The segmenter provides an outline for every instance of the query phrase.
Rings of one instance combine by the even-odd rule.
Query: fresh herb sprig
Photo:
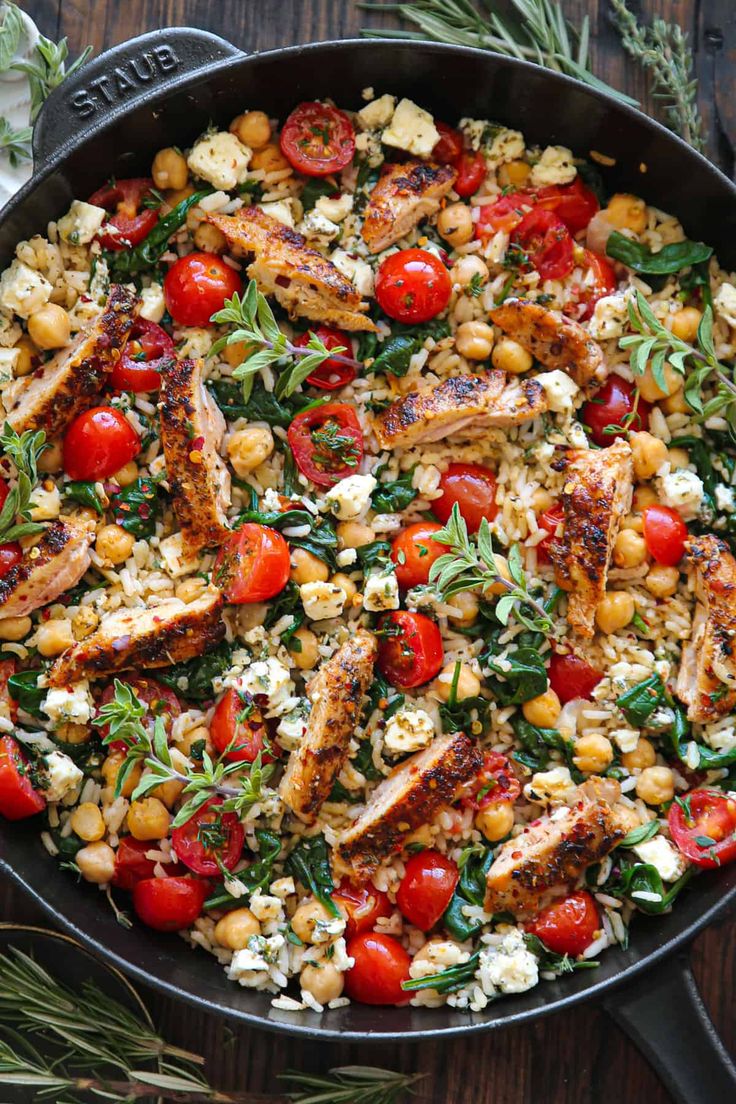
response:
[[[38,481],[37,465],[40,455],[47,447],[44,430],[33,431],[29,430],[20,435],[7,421],[0,433],[0,452],[12,461],[17,471],[17,482],[15,487],[9,492],[0,512],[0,542],[9,542],[43,530],[45,525],[30,520],[30,511],[33,491]],[[23,520],[16,523],[18,516]]]
[[[64,37],[57,44],[41,34],[36,44],[33,59],[14,61],[10,68],[27,74],[31,93],[31,122],[34,122],[45,100],[64,80],[78,70],[86,61],[92,52],[92,46],[86,47],[82,54],[67,66],[69,54],[68,40]]]
[[[31,156],[30,144],[32,136],[32,130],[30,126],[14,129],[6,117],[0,117],[0,149],[7,153],[11,166],[16,168],[24,161],[30,160]]]
[[[450,967],[435,974],[401,982],[401,989],[410,992],[427,989],[432,989],[440,993],[453,993],[473,981],[478,965],[480,952],[476,951],[466,962]]]

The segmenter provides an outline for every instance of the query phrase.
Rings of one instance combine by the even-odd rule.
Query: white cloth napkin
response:
[[[27,126],[30,120],[31,99],[27,75],[13,71],[0,74],[0,116],[7,118],[13,129]],[[0,207],[4,206],[11,197],[32,175],[32,164],[30,160],[25,160],[13,168],[6,152],[0,151]],[[26,29],[16,55],[19,60],[30,60],[40,34],[30,16],[20,12]],[[0,7],[0,16],[5,7],[3,3]]]

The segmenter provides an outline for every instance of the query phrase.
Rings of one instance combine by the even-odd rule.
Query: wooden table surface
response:
[[[589,1005],[520,1028],[448,1042],[380,1047],[304,1043],[263,1032],[230,1027],[224,1020],[202,1015],[187,1006],[144,992],[156,1021],[170,1040],[206,1055],[210,1077],[219,1088],[277,1091],[276,1074],[287,1068],[316,1070],[343,1063],[375,1063],[407,1071],[422,1070],[430,1075],[422,1094],[434,1104],[612,1104],[619,1101],[665,1104],[671,1099],[638,1051],[603,1012]],[[395,25],[393,15],[361,13],[353,0],[19,0],[45,34],[54,39],[67,35],[73,55],[88,43],[98,51],[149,29],[188,24],[222,34],[248,51],[315,40],[354,36],[362,25]],[[736,142],[736,19],[734,0],[643,0],[631,8],[675,20],[691,34],[695,47],[700,106],[705,121],[709,155],[732,175]],[[736,919],[730,919],[702,934],[693,947],[692,962],[704,999],[727,1048],[736,1052],[736,1021],[733,1016]],[[625,57],[606,15],[607,0],[563,0],[563,7],[575,23],[587,11],[591,18],[592,52],[597,73],[641,100],[646,110],[655,110],[640,71]],[[44,917],[9,884],[0,881],[0,916],[5,919],[46,923]]]

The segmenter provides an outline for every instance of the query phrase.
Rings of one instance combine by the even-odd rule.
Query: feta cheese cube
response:
[[[84,680],[70,687],[56,688],[50,690],[41,704],[40,708],[50,719],[55,727],[68,723],[87,724],[92,717],[93,704],[89,689],[88,681]]]
[[[30,505],[30,516],[33,521],[42,521],[53,520],[59,517],[61,506],[61,496],[58,486],[53,486],[51,490],[46,490],[42,486],[38,486],[33,489]]]
[[[59,751],[55,750],[46,755],[44,773],[49,785],[43,792],[48,802],[53,803],[59,802],[77,789],[82,781],[83,773],[70,757]]]
[[[394,573],[377,572],[370,575],[365,581],[363,599],[363,608],[370,612],[400,609],[399,587],[398,582]]]
[[[286,750],[293,750],[298,747],[306,731],[306,717],[301,709],[296,709],[281,717],[277,727],[277,733],[281,746]]]
[[[628,320],[628,304],[632,294],[628,291],[603,297],[596,302],[591,320],[589,324],[589,332],[595,340],[607,340],[620,337],[623,333]]]
[[[232,191],[245,180],[252,154],[252,150],[239,141],[235,135],[228,132],[215,132],[199,140],[192,149],[187,160],[188,167],[194,175],[212,184],[215,188],[226,191]]]
[[[249,906],[250,910],[257,919],[262,922],[276,920],[280,918],[282,914],[282,901],[277,897],[264,894],[260,892],[256,892],[251,895]]]
[[[544,149],[538,162],[533,166],[530,179],[533,186],[542,186],[570,183],[577,174],[572,151],[565,146],[549,146]]]
[[[639,732],[636,730],[625,728],[615,730],[611,734],[611,738],[622,753],[627,753],[635,750],[638,744],[640,736]]]
[[[397,105],[389,125],[382,133],[382,142],[386,145],[403,150],[418,157],[428,158],[440,137],[431,114],[409,99],[403,98]]]
[[[337,269],[352,282],[358,292],[364,297],[372,297],[374,290],[374,277],[372,268],[366,261],[341,249],[336,249],[331,255],[330,259]]]
[[[433,720],[426,711],[419,709],[402,709],[392,716],[387,723],[384,735],[384,750],[396,754],[402,754],[416,751],[426,747],[431,743],[435,735],[435,728]]]
[[[523,134],[515,129],[501,128],[499,132],[495,134],[486,153],[486,158],[489,164],[494,167],[521,158],[525,151],[525,142]]]
[[[343,589],[329,582],[316,581],[302,584],[299,589],[306,616],[313,621],[324,620],[341,616],[347,597]]]
[[[353,520],[362,515],[367,509],[370,503],[371,495],[377,484],[376,478],[370,474],[363,475],[355,474],[342,479],[330,489],[326,496],[325,500],[328,507],[335,516],[341,520]]]
[[[295,229],[295,221],[293,208],[289,200],[279,200],[277,201],[264,203],[259,205],[262,211],[279,222],[291,229]]]
[[[76,245],[88,244],[92,241],[102,225],[107,215],[107,211],[103,208],[80,200],[74,200],[67,214],[60,219],[57,224],[60,237],[71,244]]]
[[[387,126],[393,116],[396,104],[396,97],[389,94],[385,94],[369,103],[356,114],[362,128],[366,130],[373,130]]]
[[[160,556],[167,574],[173,578],[176,578],[196,572],[201,561],[197,555],[193,556],[184,549],[182,532],[178,532],[160,541],[159,548]]]
[[[736,287],[730,283],[724,282],[718,290],[714,298],[714,308],[717,316],[724,320],[730,327],[736,328]]]
[[[0,307],[25,319],[45,305],[48,301],[53,289],[52,284],[39,273],[24,263],[16,259],[0,276]]]
[[[565,766],[557,766],[547,771],[534,774],[531,780],[524,788],[524,793],[529,801],[545,805],[564,803],[572,793],[574,785],[569,769]]]
[[[481,950],[479,958],[479,968],[476,975],[485,993],[491,996],[501,993],[518,993],[528,990],[538,983],[539,978],[537,958],[526,949],[522,934],[518,929],[512,929],[503,938],[500,943]]]
[[[357,550],[354,548],[347,548],[337,553],[336,560],[338,567],[345,567],[354,564],[357,560]]]
[[[149,287],[141,289],[140,296],[142,303],[140,313],[140,317],[151,322],[158,323],[162,320],[165,310],[165,303],[162,286],[157,283],[153,283]]]
[[[335,223],[315,208],[306,213],[299,226],[299,230],[309,241],[318,245],[327,245],[340,235],[340,227]]]
[[[664,882],[674,882],[684,873],[688,865],[687,861],[675,847],[664,836],[658,835],[651,839],[634,846],[633,850],[642,861],[655,867]]]
[[[334,223],[338,223],[344,220],[351,211],[353,207],[354,197],[349,193],[344,193],[336,197],[320,196],[317,200],[315,206],[316,210],[322,215]]]
[[[685,519],[691,519],[696,516],[700,508],[704,495],[704,487],[701,479],[697,474],[686,469],[679,469],[675,471],[668,472],[657,479],[660,502],[664,505],[678,510]]]
[[[731,513],[736,512],[736,501],[734,493],[734,488],[720,483],[715,486],[715,501],[717,509],[722,512]]]
[[[20,349],[16,348],[0,348],[0,384],[10,382],[14,377],[14,375],[20,355]]]
[[[570,413],[574,410],[573,398],[580,390],[573,380],[564,372],[558,369],[550,372],[538,374],[535,379],[542,387],[546,394],[550,410],[557,413]]]
[[[287,669],[279,660],[269,656],[269,658],[251,663],[243,672],[238,681],[238,688],[254,696],[266,696],[269,701],[269,715],[278,715],[290,711],[295,704],[293,700],[294,686]]]

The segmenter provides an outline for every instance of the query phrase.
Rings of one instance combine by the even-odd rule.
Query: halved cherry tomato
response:
[[[436,676],[441,669],[444,655],[440,631],[436,624],[423,614],[404,611],[395,611],[382,618],[380,625],[380,637],[377,666],[392,685],[401,689],[408,689],[422,685]]]
[[[430,522],[418,522],[402,530],[392,543],[391,558],[396,567],[395,573],[400,586],[408,589],[428,582],[430,568],[434,561],[447,551],[447,547],[433,540],[432,535],[443,528],[439,524]]]
[[[696,789],[671,805],[668,814],[668,823],[672,837],[681,853],[701,868],[712,868],[730,863],[736,859],[736,800],[731,796],[718,791],[702,789]]]
[[[581,320],[587,320],[592,317],[596,304],[600,298],[610,295],[616,290],[617,284],[614,268],[605,256],[586,249],[581,267],[586,270],[584,281],[577,295],[576,317]]]
[[[0,479],[0,511],[4,505],[9,493],[9,486],[5,480]]]
[[[164,277],[163,287],[166,306],[174,321],[185,326],[203,327],[209,324],[212,316],[223,308],[226,300],[242,290],[242,281],[238,273],[216,254],[204,252],[193,252],[176,260]]]
[[[375,294],[381,308],[392,319],[409,324],[414,324],[428,321],[436,316],[446,308],[450,298],[452,285],[447,268],[435,254],[423,249],[411,248],[390,255],[381,262],[376,277]]]
[[[614,373],[610,376],[592,399],[583,405],[582,412],[582,420],[594,442],[602,448],[612,444],[614,440],[625,437],[628,430],[633,432],[647,429],[652,406],[641,397],[634,384]]]
[[[65,472],[73,480],[95,481],[108,478],[136,456],[140,450],[140,440],[130,423],[121,411],[112,407],[98,406],[84,412],[76,417],[67,431],[63,441],[63,464]]]
[[[163,717],[167,732],[170,732],[173,720],[180,716],[182,711],[181,702],[175,693],[163,684],[146,676],[124,678],[120,680],[130,686],[139,700],[149,707],[149,713],[142,718],[143,723],[152,727],[156,717]],[[104,690],[99,700],[100,708],[115,699],[115,687],[109,684]],[[123,751],[128,747],[123,740],[114,740],[106,745],[113,751]],[[109,726],[105,725],[100,728],[100,735],[104,741],[109,733]]]
[[[0,702],[5,703],[8,708],[8,713],[10,718],[14,723],[17,718],[18,708],[18,702],[11,695],[8,684],[10,677],[15,674],[18,666],[17,661],[14,657],[0,659]]]
[[[253,762],[260,752],[264,763],[273,761],[274,756],[264,749],[268,744],[268,732],[262,713],[251,695],[242,695],[234,688],[229,688],[218,703],[210,724],[210,735],[218,753],[230,761]]]
[[[245,837],[244,829],[235,813],[222,811],[222,799],[215,796],[204,803],[186,822],[172,829],[171,836],[172,845],[178,859],[194,872],[207,877],[217,877],[221,872],[221,866],[233,871],[241,857]]]
[[[435,126],[440,136],[432,151],[431,157],[433,161],[443,164],[455,164],[463,152],[463,137],[460,131],[441,121],[435,121]]]
[[[392,905],[386,893],[375,889],[372,885],[354,886],[347,881],[342,880],[332,895],[333,901],[347,917],[346,935],[348,939],[356,935],[373,930],[379,918],[389,917],[392,912]]]
[[[335,107],[317,102],[303,102],[298,105],[286,119],[281,132],[280,143],[281,151],[293,167],[307,176],[324,176],[338,172],[352,162],[355,150],[355,136],[352,124],[347,115]]]
[[[115,863],[112,884],[119,888],[131,891],[140,880],[154,878],[155,861],[146,857],[147,852],[155,849],[155,841],[141,841],[129,836],[122,836],[115,853]]]
[[[306,378],[307,383],[320,389],[330,391],[338,389],[353,381],[356,376],[356,368],[352,365],[343,363],[339,360],[332,358],[325,361]],[[314,327],[294,340],[294,345],[303,349],[307,346],[313,333],[321,340],[327,349],[342,348],[344,357],[352,357],[351,339],[344,333],[336,328],[320,325]]]
[[[223,592],[225,601],[231,604],[244,604],[264,601],[276,595],[285,587],[289,577],[290,561],[288,544],[277,530],[255,523],[245,523],[232,533],[221,546],[216,557],[213,573],[213,579]]]
[[[442,475],[439,486],[443,493],[441,497],[434,500],[431,505],[432,511],[442,523],[446,524],[456,503],[470,533],[477,532],[484,517],[491,522],[499,512],[496,502],[497,482],[494,473],[483,465],[459,463],[452,463]]]
[[[540,188],[535,193],[538,207],[553,211],[565,224],[573,235],[584,229],[600,208],[598,200],[594,192],[584,184],[579,175],[572,183],[564,185],[552,185]]]
[[[139,880],[133,887],[133,906],[138,918],[153,929],[164,932],[173,932],[187,928],[200,916],[209,891],[208,883],[186,876],[163,877]]]
[[[484,204],[480,206],[478,220],[475,227],[475,237],[485,242],[491,238],[500,231],[511,233],[522,221],[525,216],[533,207],[535,202],[533,194],[524,190],[516,192],[511,192],[491,204]]]
[[[688,538],[687,526],[679,513],[675,509],[654,503],[643,510],[643,534],[649,553],[657,563],[668,566],[676,566],[685,554],[685,543]]]
[[[372,932],[364,932],[348,940],[346,950],[348,956],[354,959],[354,965],[345,975],[345,992],[352,1000],[371,1005],[400,1005],[408,1003],[412,994],[401,989],[401,983],[409,979],[409,970],[411,959],[398,940],[388,935]]]
[[[8,735],[0,737],[0,815],[10,820],[17,820],[32,816],[45,809],[46,801],[41,791],[36,791],[31,782],[29,761],[15,739]]]
[[[434,927],[449,905],[459,878],[458,865],[450,858],[440,852],[427,849],[411,856],[405,866],[405,872],[396,895],[396,902],[404,917],[411,923],[425,932]]]
[[[525,925],[527,930],[538,937],[550,950],[558,954],[573,956],[581,955],[593,942],[601,926],[597,905],[591,894],[586,891],[579,891],[560,901],[554,902],[546,908],[536,917]]]
[[[119,251],[135,246],[145,239],[158,222],[159,215],[157,209],[143,207],[146,196],[152,194],[153,180],[149,178],[133,178],[111,182],[97,190],[89,199],[89,203],[114,212],[104,224],[97,238],[105,249]]]
[[[549,544],[556,533],[559,525],[564,522],[564,510],[560,503],[556,503],[538,515],[537,520],[540,529],[545,530],[548,535],[535,546],[538,564],[545,564],[550,563]]]
[[[23,558],[23,551],[21,545],[17,542],[13,541],[0,544],[0,579],[6,576]]]
[[[511,243],[517,246],[527,254],[532,265],[544,280],[563,280],[574,268],[573,250],[574,244],[571,234],[564,222],[551,211],[536,208],[523,217],[511,236]]]
[[[557,694],[562,704],[572,700],[580,698],[590,700],[594,689],[603,678],[603,674],[592,667],[579,657],[571,653],[563,654],[553,651],[548,670],[548,675],[550,686]]]
[[[521,784],[514,774],[509,759],[500,752],[488,751],[484,753],[483,763],[477,775],[465,788],[461,801],[464,806],[477,810],[493,804],[504,802],[513,803],[521,794]]]
[[[160,369],[162,362],[171,359],[174,355],[174,341],[160,325],[148,320],[139,318],[135,321],[121,358],[114,365],[110,380],[113,389],[119,391],[145,392],[158,390],[161,382]]]
[[[297,415],[291,423],[287,432],[288,442],[299,470],[318,486],[330,487],[357,470],[363,455],[363,435],[355,410],[351,405],[344,403],[328,403]]]
[[[478,191],[485,178],[487,169],[485,159],[482,152],[465,151],[460,156],[456,164],[457,172],[457,177],[453,186],[455,191],[463,198],[468,198]]]

